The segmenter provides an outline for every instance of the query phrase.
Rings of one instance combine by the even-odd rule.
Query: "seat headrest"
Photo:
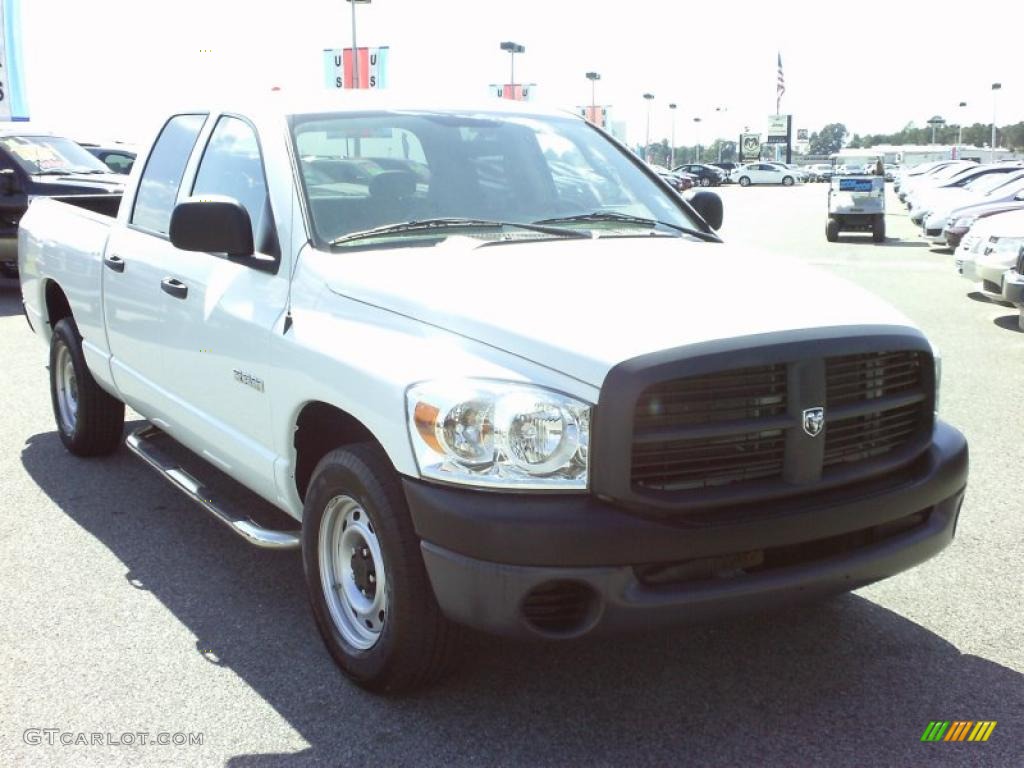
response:
[[[369,193],[372,198],[393,199],[400,199],[414,197],[416,189],[416,175],[407,171],[392,170],[379,173],[372,177],[369,184]]]

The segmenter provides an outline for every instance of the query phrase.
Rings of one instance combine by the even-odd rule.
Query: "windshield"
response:
[[[1024,188],[1024,173],[1020,172],[1012,172],[1004,175],[998,175],[999,183],[988,191],[989,195],[996,196],[1013,194],[1021,188]]]
[[[67,173],[110,173],[109,169],[99,160],[75,142],[64,138],[44,136],[0,136],[0,144],[28,174]]]
[[[436,222],[432,227],[404,228],[382,234],[389,239],[471,233],[464,226],[444,232],[446,221],[475,220],[486,230],[486,222],[531,223],[589,217],[565,223],[567,227],[606,230],[601,236],[622,233],[659,222],[675,228],[704,228],[685,213],[675,195],[647,176],[627,155],[581,119],[497,113],[465,113],[375,112],[352,114],[328,114],[294,117],[291,124],[299,167],[316,237],[323,243],[332,243],[351,234],[408,222]],[[516,236],[544,237],[538,231],[518,230]]]
[[[982,174],[976,178],[972,179],[964,185],[974,192],[985,193],[1005,183],[1007,179],[1006,172],[992,172],[990,173]]]

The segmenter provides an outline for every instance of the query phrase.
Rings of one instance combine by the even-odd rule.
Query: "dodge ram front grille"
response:
[[[932,423],[932,357],[922,350],[885,350],[799,359],[658,381],[646,387],[635,400],[629,481],[635,491],[683,494],[728,487],[774,489],[774,495],[846,480],[854,473],[862,476],[881,461],[901,460],[923,446]],[[891,462],[876,471],[892,469]]]

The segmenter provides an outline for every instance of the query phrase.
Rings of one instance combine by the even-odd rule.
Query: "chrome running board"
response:
[[[153,425],[146,425],[132,432],[126,440],[127,447],[144,460],[179,490],[252,545],[270,549],[294,549],[300,546],[301,541],[297,532],[279,531],[263,527],[246,516],[233,514],[222,504],[217,503],[210,490],[188,472],[174,459],[154,443],[155,438],[166,436],[163,432]]]

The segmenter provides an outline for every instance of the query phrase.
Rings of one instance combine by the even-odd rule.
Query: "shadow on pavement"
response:
[[[1021,324],[1022,322],[1020,314],[1012,314],[999,317],[994,319],[993,323],[999,327],[1007,330],[1020,333],[1024,333],[1024,329]]]
[[[984,659],[966,654],[928,630],[859,596],[848,595],[824,604],[653,634],[561,644],[523,644],[471,635],[459,671],[442,685],[407,698],[376,698],[346,683],[323,649],[308,611],[299,552],[274,553],[251,548],[186,500],[123,448],[109,459],[86,461],[69,456],[53,432],[31,436],[22,454],[23,465],[38,485],[65,513],[111,551],[127,568],[125,589],[147,589],[198,639],[194,651],[237,674],[312,746],[296,754],[235,755],[229,766],[526,764],[533,765],[949,765],[948,760],[1009,765],[1017,761],[1024,718],[1024,675]],[[919,739],[929,720],[993,719],[999,722],[991,742],[983,745],[921,744]],[[83,495],[77,490],[88,477],[104,492]]]
[[[1013,304],[992,298],[980,291],[973,291],[966,294],[967,298],[982,303],[1005,307],[1012,307]]]

